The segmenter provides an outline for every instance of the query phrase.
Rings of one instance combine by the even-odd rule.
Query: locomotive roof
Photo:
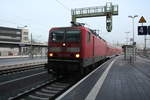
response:
[[[92,33],[96,36],[101,39],[105,42],[106,42],[103,38],[99,36],[100,35],[96,33],[96,31],[89,28],[88,28],[90,31]]]
[[[97,34],[95,30],[88,28],[84,26],[80,26],[76,25],[78,26],[65,27],[55,27],[51,29],[58,29],[71,28],[81,29],[85,29],[89,31],[97,37],[104,41],[105,42],[106,42],[103,38],[98,35],[100,34]]]

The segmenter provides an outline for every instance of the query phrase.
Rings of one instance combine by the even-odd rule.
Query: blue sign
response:
[[[150,26],[148,26],[148,35],[150,35]]]
[[[147,35],[147,30],[148,32],[147,27],[147,26],[138,26],[138,35]]]

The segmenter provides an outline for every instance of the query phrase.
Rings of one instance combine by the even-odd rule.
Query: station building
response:
[[[8,43],[6,42],[17,43],[29,43],[29,37],[28,39],[29,33],[28,29],[20,28],[16,28],[4,27],[0,27],[0,41],[1,43],[4,42]],[[18,55],[19,50],[18,48],[6,47],[0,47],[0,56],[16,55]]]

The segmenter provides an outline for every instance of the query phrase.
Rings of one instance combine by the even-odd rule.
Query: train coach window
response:
[[[90,42],[91,33],[89,31],[87,34],[87,42]]]

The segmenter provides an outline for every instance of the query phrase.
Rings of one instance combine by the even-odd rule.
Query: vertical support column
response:
[[[76,18],[75,14],[76,10],[71,10],[72,18],[72,22],[76,23],[74,22],[76,22]]]
[[[111,32],[112,28],[112,14],[111,13],[107,13],[106,16],[106,28],[108,32]]]
[[[144,35],[144,49],[146,52],[146,35]]]
[[[112,19],[113,7],[111,2],[107,2],[106,5],[105,9],[106,15],[106,28],[108,32],[111,32],[112,28]]]
[[[147,56],[146,43],[146,35],[144,35],[144,56]]]
[[[19,48],[19,53],[17,54],[21,55],[22,51],[22,47],[20,45]]]
[[[74,16],[72,16],[72,22],[76,23],[76,17]]]
[[[32,32],[31,34],[31,41],[30,54],[31,58],[33,58],[33,52],[32,39]]]

